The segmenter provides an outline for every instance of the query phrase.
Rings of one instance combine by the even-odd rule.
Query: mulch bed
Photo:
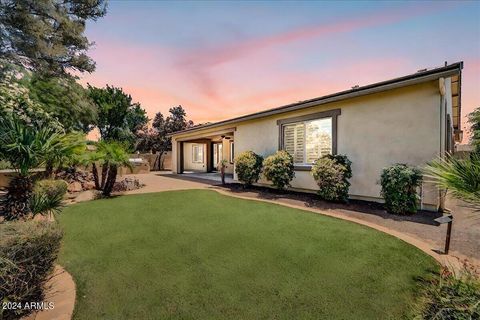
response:
[[[410,215],[396,215],[388,213],[383,207],[382,203],[352,199],[347,203],[328,202],[320,199],[317,194],[294,191],[286,191],[260,186],[253,186],[246,188],[241,183],[231,183],[223,185],[220,184],[213,184],[230,192],[241,194],[248,197],[272,200],[282,200],[293,204],[304,205],[310,208],[314,208],[322,210],[333,210],[345,212],[352,211],[379,216],[385,219],[390,219],[398,221],[409,221],[424,224],[439,226],[439,224],[433,220],[443,215],[442,213],[419,210],[416,214]]]

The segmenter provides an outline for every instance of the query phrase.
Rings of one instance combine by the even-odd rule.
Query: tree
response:
[[[170,133],[180,131],[193,126],[194,125],[193,121],[189,120],[188,122],[186,119],[186,112],[181,105],[168,109],[171,115],[165,120],[166,130]]]
[[[471,135],[470,140],[471,144],[475,147],[475,152],[480,153],[480,107],[478,107],[472,112],[468,115],[468,122],[469,122],[471,126],[470,131]]]
[[[170,114],[166,119],[160,111],[155,116],[152,122],[152,129],[145,128],[138,133],[136,144],[136,150],[147,152],[152,151],[156,153],[157,157],[154,164],[154,169],[158,170],[162,167],[163,157],[164,153],[172,149],[171,139],[169,135],[174,132],[186,129],[193,126],[194,124],[192,120],[186,121],[186,112],[180,104],[179,106],[173,107],[169,109]]]
[[[148,122],[148,118],[144,109],[137,103],[132,103],[132,97],[128,94],[124,93],[122,89],[107,85],[105,88],[98,88],[88,85],[89,95],[92,99],[97,109],[98,115],[97,126],[100,132],[102,140],[111,141],[109,140],[125,141],[133,145],[135,138],[135,134],[138,129],[144,127]]]
[[[11,118],[0,118],[0,159],[9,161],[11,165],[18,174],[9,182],[6,195],[2,201],[5,220],[13,220],[27,217],[31,212],[31,204],[33,188],[33,174],[32,169],[42,166],[55,149],[58,149],[60,144],[65,143],[64,136],[62,133],[50,127],[35,127],[27,124],[17,117]]]
[[[96,189],[102,190],[102,194],[107,197],[111,195],[116,179],[119,167],[124,166],[131,167],[128,154],[125,148],[121,143],[114,141],[100,141],[97,145],[97,149],[90,154],[90,160],[92,164],[92,173],[94,178]],[[97,171],[96,162],[100,162],[102,169],[102,181],[99,181],[99,176]]]
[[[95,124],[97,116],[97,110],[92,100],[89,96],[87,90],[77,83],[75,78],[70,76],[66,76],[62,78],[45,76],[34,72],[33,75],[23,80],[29,90],[29,97],[40,105],[44,111],[54,118],[59,119],[63,127],[68,131],[79,131],[88,132],[90,127]]]
[[[10,119],[17,118],[29,125],[36,127],[48,126],[55,129],[62,129],[61,123],[54,117],[45,111],[40,103],[31,99],[29,94],[29,90],[25,83],[17,79],[25,76],[25,70],[5,63],[0,63],[0,118],[8,118]]]
[[[104,0],[65,0],[61,1],[51,0],[1,0],[0,5],[0,58],[16,64],[35,70],[40,70],[49,74],[65,75],[68,69],[91,72],[96,68],[93,60],[87,56],[86,52],[92,44],[84,35],[86,20],[96,20],[106,14],[106,4]]]

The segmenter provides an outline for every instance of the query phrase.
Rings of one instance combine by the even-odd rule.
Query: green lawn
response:
[[[436,268],[435,261],[419,250],[397,239],[363,226],[300,210],[224,196],[213,191],[191,190],[129,196],[87,202],[67,207],[59,219],[66,232],[60,262],[74,276],[77,286],[76,319],[394,319],[408,317],[416,286],[415,279]]]

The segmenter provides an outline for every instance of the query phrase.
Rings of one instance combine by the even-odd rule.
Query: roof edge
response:
[[[330,94],[323,96],[294,103],[241,116],[191,128],[175,132],[168,136],[174,136],[220,126],[236,122],[245,121],[264,117],[310,107],[331,102],[338,101],[388,90],[396,88],[415,84],[429,81],[446,76],[453,75],[460,72],[463,68],[463,61],[441,67],[420,72],[379,82]]]

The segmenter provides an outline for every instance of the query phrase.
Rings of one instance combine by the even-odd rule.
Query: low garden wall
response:
[[[132,154],[131,153],[130,158],[141,158],[149,162],[150,170],[154,170],[155,166],[155,162],[157,158],[158,154],[145,153],[143,154]],[[172,166],[172,151],[169,151],[165,152],[162,158],[163,160],[163,166],[159,169],[164,170],[171,170]]]
[[[7,187],[10,181],[17,173],[12,169],[7,169],[3,170],[0,170],[0,188],[4,188]],[[41,172],[45,170],[42,168],[38,169],[35,169],[30,171],[37,172]]]

